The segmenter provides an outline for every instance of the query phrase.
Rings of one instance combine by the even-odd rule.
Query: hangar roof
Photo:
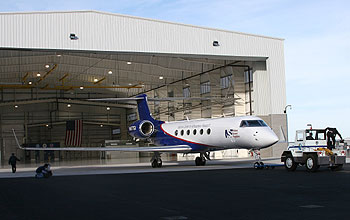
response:
[[[92,11],[80,11],[78,12],[47,12],[25,13],[4,13],[0,14],[0,21],[3,25],[0,34],[0,48],[13,48],[69,50],[80,51],[98,51],[111,52],[164,54],[181,55],[189,55],[217,57],[269,57],[271,54],[271,49],[279,48],[284,44],[282,39],[207,28],[153,20]]]
[[[251,36],[261,37],[274,39],[279,40],[284,40],[283,38],[279,38],[275,37],[261,35],[255,34],[247,33],[236,31],[220,29],[208,27],[199,26],[195,25],[179,23],[167,21],[159,20],[148,18],[126,15],[115,13],[104,12],[95,10],[78,10],[76,11],[43,11],[23,12],[0,12],[0,15],[9,15],[30,14],[43,14],[64,13],[96,13],[108,15],[135,19],[150,21],[154,22],[165,23],[169,24],[186,26],[196,28],[200,28],[210,30],[233,33]]]

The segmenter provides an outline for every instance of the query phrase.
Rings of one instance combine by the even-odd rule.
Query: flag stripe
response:
[[[68,146],[75,146],[80,147],[82,142],[82,120],[76,120],[72,121],[67,121],[66,124],[66,132],[65,145]]]

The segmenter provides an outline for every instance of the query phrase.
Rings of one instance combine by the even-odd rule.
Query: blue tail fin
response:
[[[143,94],[136,96],[144,98],[142,99],[137,100],[138,110],[140,120],[147,120],[154,121],[153,117],[151,116],[147,101],[147,96],[146,94]]]

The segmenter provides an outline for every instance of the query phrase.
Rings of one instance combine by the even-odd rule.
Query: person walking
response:
[[[13,166],[12,167],[12,173],[15,173],[16,171],[16,165],[17,161],[20,161],[15,155],[13,152],[9,159],[9,165]]]

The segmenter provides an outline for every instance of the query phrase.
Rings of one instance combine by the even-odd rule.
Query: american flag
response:
[[[65,145],[68,146],[74,146],[79,147],[81,146],[82,138],[82,120],[72,120],[66,122],[66,130]]]

